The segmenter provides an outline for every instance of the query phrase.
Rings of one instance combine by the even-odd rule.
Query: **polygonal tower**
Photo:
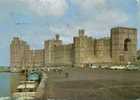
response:
[[[117,28],[112,28],[111,31],[111,51],[112,63],[115,64],[125,64],[134,63],[136,60],[137,43],[137,29],[133,28],[121,27],[115,27]]]

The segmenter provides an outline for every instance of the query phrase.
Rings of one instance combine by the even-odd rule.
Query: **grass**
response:
[[[5,66],[0,66],[0,72],[4,72],[9,71],[9,67]]]

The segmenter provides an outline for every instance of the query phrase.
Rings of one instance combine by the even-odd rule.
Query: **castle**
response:
[[[80,66],[82,67],[91,65],[96,64],[128,64],[129,62],[133,63],[136,61],[137,43],[137,29],[133,28],[123,27],[116,27],[111,29],[111,37],[97,39],[86,35],[84,30],[79,30],[79,36],[74,37],[73,39],[73,43],[67,44],[63,44],[62,40],[59,39],[59,35],[56,35],[55,39],[45,41],[44,44],[44,48],[39,50],[32,50],[28,44],[24,41],[16,37],[13,38],[10,45],[10,54],[11,56],[10,61],[10,66],[17,67],[17,68],[23,66],[33,67],[50,66]]]

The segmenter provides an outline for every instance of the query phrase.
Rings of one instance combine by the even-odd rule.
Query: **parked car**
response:
[[[121,66],[123,65],[117,66],[118,65],[114,66],[111,66],[110,69],[115,70],[121,70],[126,69],[126,66]]]

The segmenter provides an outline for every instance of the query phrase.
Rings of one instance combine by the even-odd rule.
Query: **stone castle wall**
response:
[[[43,48],[42,50],[34,50],[30,49],[29,45],[24,41],[16,37],[11,41],[10,48],[10,66],[16,67],[18,68],[22,68],[24,69],[26,67],[43,66],[44,66],[44,52]]]
[[[84,34],[84,30],[79,30],[79,36],[74,38],[74,58],[75,62],[73,62],[77,65],[83,65],[84,63],[84,65],[88,63],[92,63],[95,61],[93,59],[95,55],[94,52],[95,48],[94,47],[94,39],[91,38],[93,37],[89,37]]]
[[[28,44],[24,41],[19,39],[20,38],[15,37],[12,41],[10,45],[10,57],[11,61],[10,59],[11,64],[10,62],[11,65],[9,66],[21,67],[21,65],[25,66],[27,62],[25,62],[29,60],[27,59],[29,58],[25,57],[28,53],[30,49]]]
[[[32,56],[32,60],[31,64],[33,67],[36,66],[44,66],[44,49],[39,49],[37,50],[32,50],[32,54],[31,58]]]
[[[21,40],[18,38],[14,38],[11,43],[10,48],[11,46],[11,66],[38,66],[53,66],[68,65],[73,66],[71,65],[79,66],[83,66],[95,64],[107,64],[105,63],[114,64],[127,64],[130,62],[134,62],[136,61],[137,41],[137,30],[133,28],[120,27],[116,27],[111,29],[111,37],[103,38],[98,39],[90,37],[85,34],[84,30],[79,30],[79,35],[73,38],[73,43],[69,44],[63,44],[62,40],[59,39],[59,35],[56,35],[55,39],[45,41],[44,44],[44,49],[36,50],[31,50],[29,46],[25,41]]]
[[[57,66],[58,65],[72,65],[73,61],[72,63],[72,56],[73,52],[71,51],[73,51],[72,46],[71,44],[67,45],[62,45],[54,48],[54,56],[55,54],[54,61],[55,63],[53,64]]]
[[[110,47],[111,49],[110,42],[110,38],[102,38],[100,39],[96,39],[95,42],[95,53],[96,63],[111,63],[112,62],[111,59],[110,52],[111,54]]]
[[[56,60],[57,55],[59,55],[59,53],[56,55],[56,51],[55,49],[59,49],[59,47],[62,47],[62,42],[63,41],[59,40],[59,36],[57,34],[55,39],[45,41],[44,45],[44,49],[45,55],[44,53],[45,57],[45,65],[49,66],[54,65],[55,61],[56,62],[55,58]],[[59,51],[57,51],[57,52],[61,52]]]
[[[137,30],[135,28],[131,28],[117,27],[118,28],[113,28],[111,31],[111,39],[112,43],[111,41],[112,45],[111,43],[112,47],[112,51],[111,49],[112,53],[111,53],[112,55],[112,59],[113,63],[122,64],[127,64],[129,62],[135,62],[136,60],[137,43]]]

